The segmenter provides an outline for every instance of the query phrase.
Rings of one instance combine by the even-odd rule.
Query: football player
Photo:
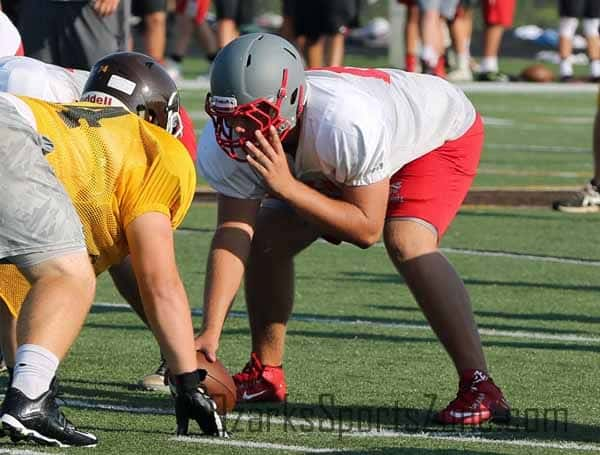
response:
[[[244,275],[252,341],[251,359],[241,373],[234,375],[240,401],[284,401],[286,386],[282,364],[286,326],[293,306],[294,256],[321,236],[333,242],[345,241],[366,249],[383,237],[390,259],[404,279],[454,363],[460,379],[457,398],[436,415],[439,422],[466,425],[509,418],[511,409],[489,374],[466,288],[449,261],[437,247],[468,192],[477,170],[484,139],[482,119],[461,90],[439,78],[389,69],[331,68],[305,72],[300,55],[290,43],[277,36],[263,33],[244,35],[219,52],[212,66],[210,91],[205,107],[212,120],[199,139],[198,168],[218,193],[218,222],[208,257],[203,326],[195,345],[214,360],[224,321]]]
[[[23,55],[23,47],[21,37],[17,29],[5,13],[0,10],[0,57],[6,56]]]
[[[0,152],[5,163],[0,180],[7,195],[0,204],[0,259],[7,264],[0,266],[0,296],[18,317],[18,345],[13,379],[2,406],[2,423],[13,439],[32,439],[43,444],[63,446],[95,446],[96,436],[78,430],[66,420],[56,403],[57,385],[55,375],[59,363],[76,337],[92,302],[95,285],[94,275],[121,262],[129,255],[141,297],[143,312],[175,376],[175,397],[178,433],[187,433],[189,419],[193,417],[207,434],[224,435],[214,402],[199,388],[202,373],[196,367],[191,320],[187,298],[178,274],[174,258],[172,229],[178,226],[188,209],[195,191],[195,171],[189,156],[176,137],[181,133],[178,93],[173,82],[159,64],[140,53],[123,60],[122,55],[114,54],[100,61],[93,69],[83,92],[108,97],[114,105],[107,107],[89,103],[53,104],[31,98],[0,94],[2,109]]]
[[[68,69],[27,57],[16,57],[0,57],[0,92],[39,98],[46,101],[64,103],[76,101],[80,99],[101,104],[123,106],[130,110],[124,103],[133,106],[134,98],[120,91],[112,91],[112,96],[107,93],[105,73]],[[10,378],[14,364],[14,353],[16,349],[16,310],[25,296],[16,295],[19,304],[0,305],[0,345],[5,355]],[[128,256],[119,264],[111,266],[108,270],[118,290],[145,322],[142,304]],[[147,57],[134,52],[111,54],[102,60],[103,65],[109,65],[108,74],[131,72],[130,66],[134,66],[137,60],[145,61]],[[183,131],[179,138],[185,145],[194,161],[196,154],[195,134],[192,122],[185,110],[180,106]],[[155,73],[146,67],[138,74],[129,74],[131,78],[141,83],[149,78],[151,83]],[[159,388],[168,391],[168,387],[161,383],[151,382],[155,375],[148,375],[149,384],[143,383],[146,388]],[[166,97],[173,89],[173,84],[166,84],[162,87],[157,87],[150,83],[148,87],[154,91],[163,90]],[[167,369],[163,361],[162,368]],[[22,283],[27,281],[22,277]]]

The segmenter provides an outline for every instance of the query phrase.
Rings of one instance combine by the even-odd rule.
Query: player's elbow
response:
[[[360,233],[352,243],[353,243],[357,246],[362,249],[366,249],[372,246],[378,242],[380,238],[382,233],[382,229],[372,229],[370,230],[365,230]]]

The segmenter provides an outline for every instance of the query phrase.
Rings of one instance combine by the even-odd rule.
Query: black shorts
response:
[[[238,26],[241,25],[251,24],[256,16],[257,4],[256,0],[214,0],[217,20],[224,19],[231,19],[235,21]]]
[[[158,12],[166,12],[166,0],[132,0],[132,15],[134,16],[141,17]]]
[[[285,16],[292,17],[296,14],[295,10],[296,6],[296,0],[282,0],[282,15]]]
[[[600,0],[559,0],[559,13],[560,17],[589,18],[600,18]]]
[[[316,39],[322,35],[331,35],[344,32],[346,27],[353,27],[357,25],[358,21],[360,5],[360,0],[331,0],[324,3],[319,0],[303,0],[296,3],[296,9],[294,17],[294,21],[295,31],[297,36],[305,36],[310,40]]]
[[[465,9],[471,9],[477,7],[479,3],[479,0],[462,0],[459,2],[459,6]]]
[[[19,10],[19,28],[23,41],[23,46],[27,56],[60,66],[77,69],[90,70],[95,62],[109,53],[126,50],[129,31],[129,12],[130,6],[128,0],[121,0],[115,13],[106,17],[100,17],[94,10],[91,2],[42,1],[36,0],[21,0],[21,6]]]

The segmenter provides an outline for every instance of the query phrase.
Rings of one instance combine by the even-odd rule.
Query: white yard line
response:
[[[587,147],[557,146],[549,145],[521,144],[507,144],[489,143],[485,143],[485,148],[514,150],[532,152],[549,152],[572,153],[591,153],[591,149]]]
[[[418,432],[395,431],[383,429],[367,431],[352,428],[352,422],[336,421],[326,428],[328,434],[338,434],[336,425],[341,426],[339,434],[343,436],[370,438],[400,438],[413,439],[440,440],[464,443],[487,444],[494,444],[502,446],[515,446],[527,448],[543,448],[565,450],[594,451],[600,451],[600,445],[561,440],[507,439],[488,437],[489,433],[484,431],[474,434],[466,435],[445,430],[438,432]],[[186,437],[175,437],[171,440],[179,440],[183,442],[189,442],[246,447],[252,449],[259,448],[276,450],[303,451],[314,453],[322,453],[341,450],[337,449],[316,448],[244,441]],[[263,413],[257,415],[248,413],[231,413],[228,417],[228,421],[234,426],[236,421],[252,422],[256,423],[257,419],[266,419],[266,425],[285,425],[299,429],[309,426],[313,429],[318,429],[323,422],[322,420],[290,418],[283,418],[272,415],[267,416]],[[79,400],[64,399],[65,403],[71,407],[138,414],[172,415],[173,409],[126,406]],[[27,452],[22,455],[35,454],[40,452]],[[13,451],[6,453],[17,453]],[[329,425],[330,421],[326,420]]]
[[[497,251],[474,250],[454,248],[440,248],[443,252],[447,253],[473,256],[490,257],[500,257],[521,260],[525,260],[537,262],[546,262],[562,264],[596,267],[600,267],[600,261],[596,260],[589,260],[565,258],[560,257],[513,253]]]
[[[0,454],[21,455],[36,455],[49,454],[56,455],[59,453],[55,452],[43,452],[28,450],[20,449],[16,449],[0,448]]]
[[[289,445],[270,443],[262,443],[258,442],[229,439],[218,439],[203,437],[186,437],[180,436],[176,437],[170,438],[171,441],[189,443],[203,444],[245,448],[254,450],[259,449],[296,452],[309,453],[330,453],[342,451],[347,449],[317,448],[305,446]]]
[[[411,439],[439,440],[466,443],[477,443],[516,446],[526,448],[540,448],[564,450],[572,450],[600,452],[600,445],[579,443],[568,441],[541,441],[529,439],[514,439],[508,440],[489,438],[477,436],[462,436],[440,435],[428,432],[416,433],[385,431],[378,432],[365,432],[361,433],[355,432],[349,434],[349,436],[356,437],[381,437],[394,438],[398,437]]]
[[[431,328],[423,323],[400,323],[394,322],[372,321],[361,319],[343,319],[324,316],[312,316],[292,315],[291,321],[303,322],[342,326],[363,326],[410,330],[425,331],[430,332]],[[531,339],[545,341],[575,342],[593,344],[600,344],[600,337],[589,336],[585,336],[569,333],[556,334],[552,333],[540,333],[523,330],[515,331],[479,328],[480,335],[506,338],[525,339]],[[128,304],[101,302],[96,302],[93,307],[106,308],[130,308]],[[231,311],[228,317],[246,319],[248,315],[244,312]],[[202,309],[193,309],[191,313],[195,316],[202,316]]]

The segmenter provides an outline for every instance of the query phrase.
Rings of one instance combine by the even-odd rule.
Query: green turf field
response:
[[[278,453],[341,450],[345,453],[497,453],[559,453],[559,447],[600,451],[597,359],[600,348],[600,310],[597,305],[600,288],[600,254],[593,247],[600,216],[572,217],[540,209],[466,209],[461,212],[442,245],[470,289],[493,377],[504,389],[518,416],[510,426],[488,425],[476,429],[439,427],[430,422],[431,413],[455,396],[455,376],[449,360],[433,336],[411,296],[386,259],[385,250],[379,245],[365,251],[349,246],[318,243],[298,258],[295,316],[290,325],[286,364],[290,399],[285,407],[243,407],[227,421],[233,435],[222,447],[213,446],[195,431],[191,439],[174,439],[174,420],[169,399],[159,394],[137,391],[132,384],[156,366],[158,351],[149,333],[122,303],[106,276],[100,280],[96,305],[60,374],[68,416],[86,429],[97,433],[101,440],[96,453],[252,453]],[[177,236],[178,259],[193,307],[199,311],[205,260],[215,216],[214,205],[195,205]],[[233,370],[241,369],[248,356],[249,338],[241,295],[226,326],[219,356]],[[52,450],[20,445],[22,449],[48,452]],[[0,451],[15,450],[11,444],[1,443]]]
[[[225,441],[202,438],[195,423],[190,438],[174,438],[175,421],[168,396],[136,390],[134,383],[157,367],[158,351],[151,335],[126,307],[106,275],[100,278],[95,306],[81,335],[60,370],[65,413],[84,430],[96,433],[101,440],[94,453],[141,454],[353,453],[358,454],[539,454],[600,452],[599,354],[600,348],[600,251],[596,247],[600,215],[568,216],[545,209],[466,208],[462,210],[441,245],[465,281],[470,292],[492,375],[511,403],[516,417],[510,425],[486,425],[475,429],[437,426],[431,422],[432,413],[447,404],[456,394],[456,377],[450,362],[379,244],[365,251],[348,245],[316,244],[297,258],[296,312],[289,328],[286,358],[289,397],[286,405],[241,407],[226,421],[233,437]],[[591,173],[591,124],[595,109],[595,94],[567,94],[479,93],[469,95],[487,121],[487,142],[476,187],[578,187]],[[215,205],[194,205],[176,237],[180,268],[199,327],[205,260],[216,216]],[[241,294],[225,327],[220,352],[221,359],[233,372],[241,369],[249,356],[249,333]],[[1,439],[0,453],[19,454],[69,452],[23,444],[17,446]],[[204,92],[185,90],[183,103],[202,122]],[[185,76],[191,77],[202,64],[192,61]]]

